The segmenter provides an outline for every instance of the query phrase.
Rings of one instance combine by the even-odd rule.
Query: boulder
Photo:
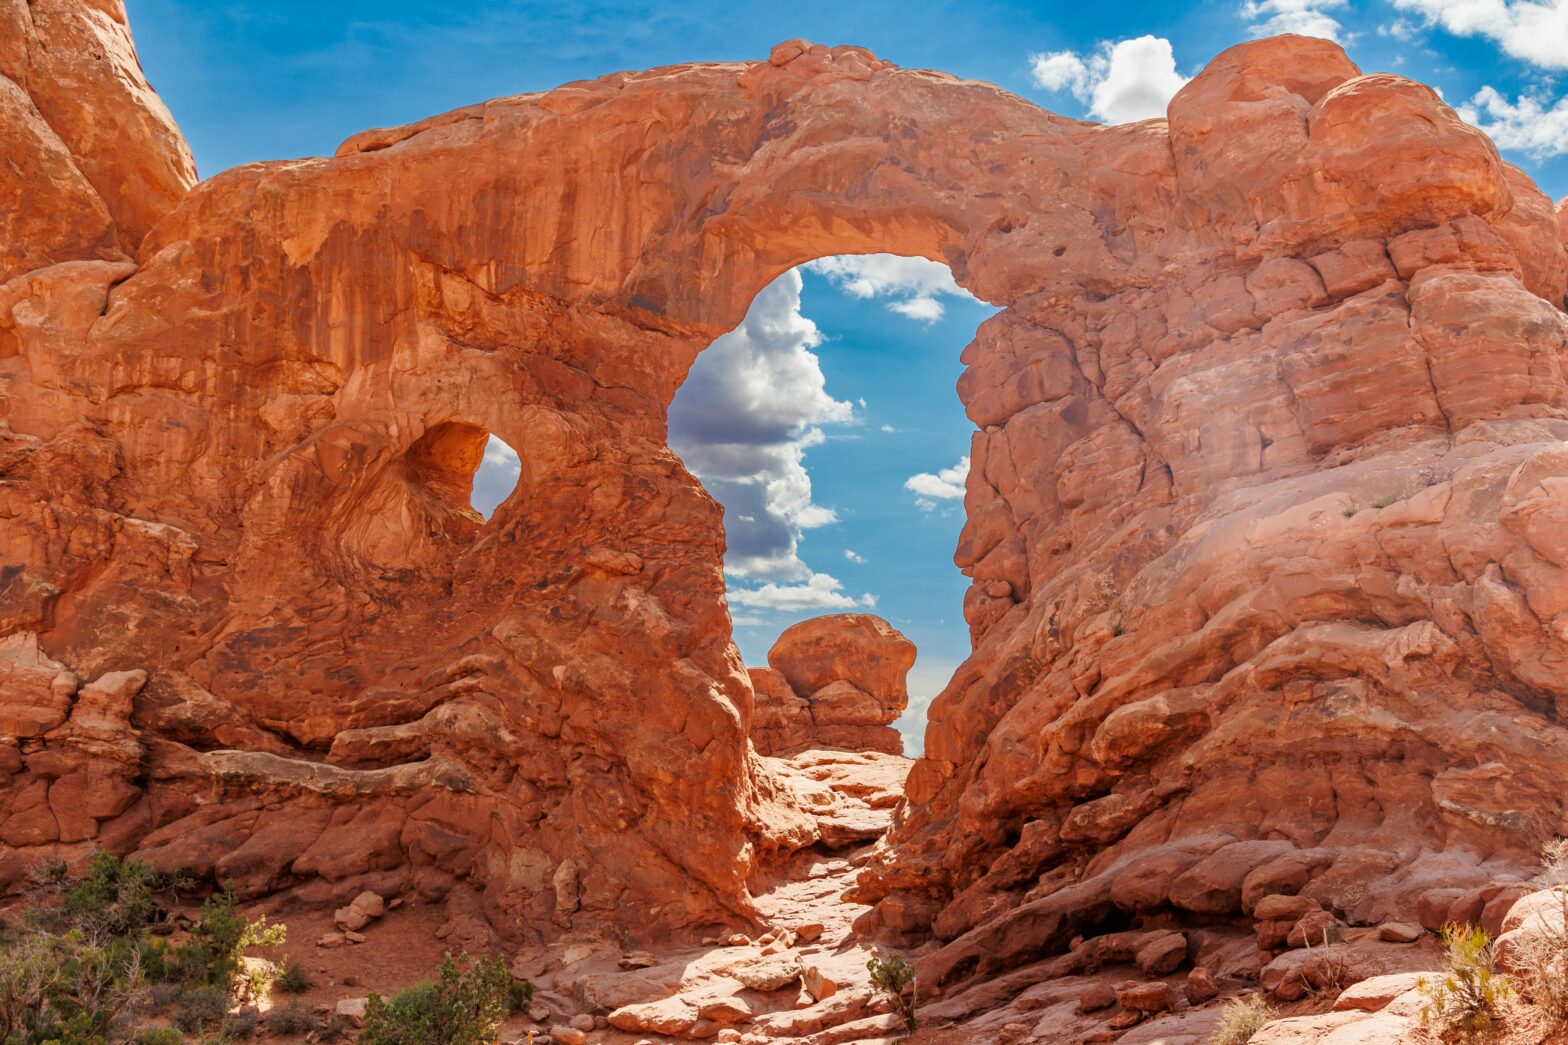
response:
[[[1398,943],[1412,943],[1420,939],[1425,931],[1421,926],[1407,922],[1386,922],[1378,927],[1378,938],[1384,941]]]
[[[386,910],[385,901],[380,895],[369,891],[365,891],[358,894],[350,904],[335,911],[334,923],[338,930],[346,932],[356,932],[384,914]]]
[[[1184,933],[1172,932],[1158,935],[1138,947],[1135,953],[1135,962],[1140,970],[1150,976],[1162,976],[1173,972],[1187,960],[1188,942]]]
[[[1100,981],[1096,981],[1085,987],[1079,996],[1077,1004],[1077,1010],[1082,1013],[1091,1013],[1109,1008],[1117,1003],[1117,993],[1110,984]]]
[[[1356,1010],[1372,1012],[1381,1010],[1397,997],[1416,989],[1423,978],[1431,979],[1431,974],[1408,972],[1371,977],[1349,986],[1339,994],[1334,1004],[1334,1011]]]
[[[1193,1005],[1200,1005],[1218,996],[1220,990],[1212,971],[1204,967],[1198,966],[1189,971],[1185,988],[1186,999]]]
[[[882,619],[870,614],[835,614],[805,620],[785,630],[768,653],[769,666],[782,674],[795,693],[812,697],[834,683],[843,682],[889,706],[902,708],[907,698],[905,676],[915,662],[915,645]]]
[[[723,964],[714,968],[717,974],[735,979],[751,989],[766,992],[779,990],[800,979],[802,972],[801,958],[792,952],[771,955],[756,955]]]
[[[699,1018],[712,1020],[719,1023],[728,1024],[747,1022],[752,1018],[753,1012],[751,1006],[745,999],[738,996],[726,996],[705,1001],[698,1006]]]
[[[1119,988],[1115,992],[1118,1003],[1126,1010],[1147,1014],[1168,1011],[1176,1004],[1176,992],[1169,984],[1162,981],[1150,981]]]
[[[341,999],[337,1002],[333,1010],[336,1015],[346,1019],[356,1027],[363,1026],[368,1001],[368,997],[356,997],[352,998]]]

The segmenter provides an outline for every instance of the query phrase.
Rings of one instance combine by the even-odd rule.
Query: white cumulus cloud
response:
[[[517,453],[507,444],[492,434],[489,439],[480,465],[474,476],[470,500],[473,507],[488,520],[495,510],[513,491],[520,475],[520,460]]]
[[[697,359],[669,411],[669,443],[725,509],[726,573],[733,581],[767,582],[753,588],[731,586],[730,603],[756,612],[735,616],[737,627],[762,622],[760,613],[874,606],[875,596],[847,594],[836,577],[815,572],[800,558],[799,545],[805,531],[838,521],[833,509],[813,502],[811,480],[803,463],[806,450],[825,441],[824,427],[854,422],[854,406],[829,396],[815,348],[823,340],[817,326],[800,312],[801,275],[792,269],[759,293],[739,327],[718,339]]]
[[[1248,29],[1258,36],[1270,36],[1284,34],[1294,34],[1317,37],[1343,42],[1340,23],[1327,12],[1347,7],[1347,0],[1248,0],[1241,7],[1242,18],[1254,20]]]
[[[935,473],[920,473],[910,477],[904,483],[905,488],[917,495],[917,505],[927,511],[933,510],[938,500],[962,499],[965,492],[965,484],[970,468],[970,457],[966,455],[953,466],[941,469]]]
[[[867,562],[867,559],[852,549],[844,549],[844,557],[851,562],[858,564],[863,564]]]
[[[1169,99],[1189,80],[1178,73],[1170,40],[1149,35],[1116,42],[1102,42],[1094,52],[1082,55],[1069,51],[1031,55],[1031,68],[1036,84],[1054,92],[1066,91],[1087,105],[1090,115],[1114,124],[1164,116]]]
[[[875,606],[876,598],[868,593],[857,598],[845,593],[841,582],[832,576],[815,572],[804,582],[797,584],[768,583],[753,589],[731,589],[728,595],[729,602],[735,606],[783,612],[799,612],[809,610],[847,610],[859,607],[871,608]]]
[[[1407,19],[1397,18],[1391,23],[1381,26],[1377,30],[1378,35],[1392,38],[1402,41],[1409,41],[1415,38],[1418,32],[1417,27]],[[1403,59],[1403,55],[1398,55],[1395,60]]]
[[[801,276],[792,269],[759,293],[739,328],[717,339],[697,360],[668,412],[670,444],[726,510],[727,572],[734,576],[800,581],[812,575],[798,554],[798,543],[804,530],[836,522],[834,511],[813,501],[810,478],[803,464],[805,450],[824,441],[823,425],[845,424],[854,420],[853,404],[830,397],[814,348],[822,341],[817,326],[800,312]]]
[[[1478,127],[1490,136],[1500,149],[1522,152],[1538,160],[1568,154],[1568,97],[1560,98],[1553,104],[1541,99],[1523,96],[1512,102],[1491,86],[1484,86],[1468,103],[1459,107],[1458,111],[1462,118]]]
[[[1428,22],[1459,36],[1478,36],[1492,41],[1513,57],[1547,69],[1568,69],[1568,0],[1410,0],[1392,0],[1395,8],[1420,14]]]
[[[930,323],[940,319],[944,313],[944,306],[933,297],[917,297],[912,299],[890,303],[887,307],[891,310],[912,319]]]
[[[883,254],[829,256],[806,264],[805,268],[824,277],[847,293],[862,299],[894,298],[885,305],[891,311],[928,324],[940,319],[945,312],[940,297],[974,300],[972,296],[956,284],[947,266],[924,258]]]

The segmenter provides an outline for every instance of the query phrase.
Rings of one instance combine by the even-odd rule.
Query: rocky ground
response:
[[[1435,935],[1417,927],[1348,932],[1341,943],[1310,949],[1262,950],[1255,934],[1126,933],[1083,941],[1066,957],[1025,966],[936,997],[921,993],[919,1032],[908,1037],[889,1000],[872,989],[864,963],[879,950],[854,941],[849,924],[866,909],[842,896],[867,848],[853,844],[838,852],[803,854],[763,894],[768,931],[694,945],[628,949],[612,939],[592,935],[515,953],[512,968],[537,986],[533,1004],[503,1027],[503,1043],[645,1045],[709,1040],[757,1045],[952,1045],[995,1042],[1010,1045],[1207,1045],[1228,1002],[1263,991],[1278,1016],[1251,1039],[1253,1045],[1438,1045],[1443,1039],[1422,1028],[1420,980],[1440,976],[1441,954]],[[363,943],[344,948],[318,949],[307,938],[331,921],[326,914],[289,917],[298,942],[271,952],[273,961],[295,960],[310,970],[317,985],[300,1000],[321,1010],[357,1015],[369,990],[386,994],[425,977],[447,947],[434,935],[443,917],[436,907],[392,910],[366,930]],[[1528,1007],[1511,1002],[1491,1045],[1562,1045],[1564,1030]],[[1315,969],[1298,990],[1259,968],[1300,970]]]
[[[852,939],[852,923],[869,908],[843,899],[859,866],[886,830],[910,761],[891,754],[817,749],[769,760],[772,769],[798,793],[801,806],[822,822],[823,843],[795,855],[754,886],[763,931],[707,939],[693,945],[629,947],[611,933],[567,934],[547,947],[508,951],[512,970],[535,985],[534,1002],[504,1028],[503,1041],[549,1043],[705,1040],[828,1043],[890,1039],[902,1026],[889,1001],[873,992],[865,963],[877,951]],[[306,1005],[356,1016],[370,990],[385,995],[427,977],[446,951],[455,949],[449,912],[438,905],[402,905],[393,900],[381,915],[361,921],[350,908],[299,912],[261,902],[249,910],[289,924],[290,942],[257,954],[275,964],[298,963],[309,972],[316,986],[297,999]]]
[[[1277,1016],[1250,1040],[1257,1045],[1436,1045],[1441,1040],[1422,1028],[1420,979],[1439,976],[1444,956],[1435,931],[1451,918],[1480,922],[1498,937],[1505,965],[1523,937],[1562,909],[1552,892],[1530,892],[1529,884],[1495,891],[1435,890],[1416,921],[1348,926],[1309,893],[1233,872],[1251,862],[1214,862],[1202,877],[1203,888],[1216,893],[1238,889],[1250,914],[1229,924],[1195,926],[1157,911],[1118,931],[1073,939],[1064,954],[1036,956],[999,971],[973,972],[936,987],[927,977],[915,990],[921,1030],[909,1037],[890,997],[873,987],[866,962],[892,953],[855,933],[870,908],[855,899],[856,876],[886,842],[911,762],[888,753],[811,748],[786,756],[765,756],[766,769],[817,824],[820,842],[778,861],[751,883],[759,920],[751,932],[638,944],[624,931],[568,932],[547,946],[507,946],[476,910],[366,892],[340,907],[302,907],[296,898],[274,897],[250,903],[244,911],[288,925],[288,942],[254,953],[271,971],[298,965],[310,978],[310,988],[291,997],[276,990],[261,1003],[261,1031],[270,1040],[315,1042],[320,1036],[282,1033],[280,1013],[294,1006],[341,1018],[347,1034],[358,1023],[370,992],[387,996],[429,977],[445,953],[498,953],[536,989],[531,1002],[501,1029],[507,1045],[670,1045],[694,1040],[753,1045],[888,1045],[895,1041],[940,1045],[998,1042],[1007,1045],[1207,1045],[1229,1003],[1256,996],[1266,999]],[[1558,1045],[1561,1030],[1517,1000],[1507,1006],[1495,1045]],[[902,952],[923,974],[944,955],[934,942]]]
[[[684,944],[633,946],[611,933],[569,934],[548,946],[507,951],[512,970],[537,988],[531,1005],[502,1028],[504,1043],[644,1045],[706,1040],[764,1045],[869,1045],[905,1041],[930,1045],[989,1042],[1017,1045],[1205,1045],[1229,1002],[1261,993],[1279,1016],[1252,1039],[1255,1045],[1436,1045],[1420,1024],[1419,978],[1439,976],[1443,955],[1435,931],[1448,910],[1428,912],[1431,926],[1391,921],[1378,926],[1345,927],[1309,897],[1276,893],[1255,900],[1251,922],[1218,929],[1153,925],[1074,941],[1068,953],[917,994],[920,1032],[908,1038],[890,999],[873,988],[865,963],[889,952],[855,937],[853,925],[870,908],[852,900],[855,875],[882,841],[910,762],[889,754],[812,749],[768,762],[823,826],[823,843],[793,856],[755,885],[760,930]],[[458,949],[445,908],[393,903],[381,916],[361,920],[351,908],[299,913],[255,908],[290,924],[291,942],[264,957],[304,965],[316,982],[303,1003],[357,1018],[368,992],[390,993],[426,977],[445,951]],[[1564,1041],[1535,1014],[1519,1007],[1505,1024],[1499,1045]],[[1521,927],[1531,906],[1510,892],[1486,918],[1497,933]],[[932,944],[905,953],[918,966],[939,949]],[[357,926],[352,943],[341,938],[348,925]]]

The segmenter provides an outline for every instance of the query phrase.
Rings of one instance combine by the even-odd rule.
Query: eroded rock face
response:
[[[133,253],[145,235],[197,181],[193,159],[169,112],[144,77],[131,38],[123,0],[4,0],[0,5],[0,106],[5,132],[0,147],[9,162],[0,168],[0,281],[56,261]]]
[[[787,628],[768,653],[769,668],[748,668],[755,695],[751,737],[758,751],[768,755],[793,753],[809,746],[902,754],[902,738],[890,725],[909,704],[905,678],[917,655],[914,644],[880,617],[868,614],[834,614],[810,619]]]
[[[1128,913],[1228,919],[1261,894],[1305,893],[1349,925],[1410,917],[1428,889],[1496,890],[1521,875],[1537,833],[1562,830],[1568,770],[1560,706],[1568,691],[1568,393],[1562,213],[1425,86],[1357,70],[1334,44],[1285,36],[1227,50],[1171,102],[1168,119],[1108,128],[1062,119],[988,85],[893,67],[858,49],[782,45],[766,63],[676,66],[486,103],[347,141],[335,157],[246,166],[190,190],[184,147],[132,69],[118,7],[62,1],[0,7],[2,136],[0,318],[0,632],[17,646],[2,703],[30,735],[0,745],[0,834],[33,831],[0,858],[5,879],[39,856],[100,845],[339,905],[364,890],[450,901],[507,932],[538,936],[613,921],[645,933],[749,918],[748,877],[771,856],[812,844],[821,829],[749,744],[754,687],[729,637],[720,511],[665,444],[665,409],[692,361],[780,271],[823,254],[885,251],[946,261],[961,284],[1006,309],[977,331],[958,390],[977,426],[958,563],[974,580],[964,605],[976,650],[940,698],[890,839],[859,880],[868,931],[952,941],[930,961],[931,982],[1055,951]],[[65,830],[36,812],[60,784],[55,752],[72,748],[114,777],[131,751],[98,747],[78,708],[97,721],[129,694],[134,800]],[[80,78],[66,99],[12,73],[42,10],[110,34],[124,77]],[[472,463],[488,432],[521,451],[520,487],[486,524],[467,508]],[[48,60],[89,66],[77,30]],[[71,687],[129,673],[102,698]]]

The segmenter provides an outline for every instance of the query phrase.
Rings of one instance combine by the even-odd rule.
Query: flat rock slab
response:
[[[1342,992],[1336,1000],[1333,1007],[1335,1011],[1357,1010],[1375,1012],[1384,1008],[1396,998],[1417,987],[1417,981],[1439,975],[1434,972],[1405,972],[1372,977],[1354,984]]]

